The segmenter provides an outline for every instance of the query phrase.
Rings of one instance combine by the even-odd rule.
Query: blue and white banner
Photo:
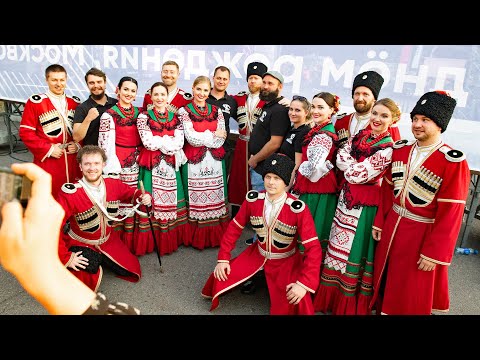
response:
[[[0,99],[24,102],[33,94],[45,92],[47,88],[44,72],[48,65],[59,62],[68,72],[67,93],[85,100],[89,93],[84,78],[86,71],[95,65],[107,74],[107,91],[110,96],[114,96],[115,87],[122,76],[131,76],[139,81],[138,95],[135,104],[140,107],[143,102],[143,96],[153,83],[160,80],[161,64],[167,60],[175,60],[180,66],[179,87],[190,93],[194,78],[199,75],[212,76],[216,66],[225,65],[231,70],[231,79],[227,92],[231,94],[246,90],[246,69],[249,62],[258,61],[265,63],[270,70],[280,71],[284,76],[285,82],[282,94],[288,98],[298,93],[310,99],[316,92],[327,91],[338,94],[341,101],[340,112],[353,112],[351,88],[355,75],[366,70],[376,70],[386,79],[379,96],[392,98],[400,105],[403,115],[399,125],[402,137],[412,139],[409,113],[421,95],[431,90],[447,90],[457,101],[457,107],[447,130],[442,136],[445,142],[465,152],[471,168],[480,168],[480,154],[476,151],[480,134],[480,45],[244,45],[0,45]]]

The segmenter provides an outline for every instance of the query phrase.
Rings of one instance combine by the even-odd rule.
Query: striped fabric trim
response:
[[[399,216],[407,218],[411,220],[426,223],[434,223],[435,219],[428,218],[414,214],[405,208],[402,207],[396,204],[393,204],[393,209]]]

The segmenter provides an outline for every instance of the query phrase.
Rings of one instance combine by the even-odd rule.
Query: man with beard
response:
[[[168,89],[168,97],[167,101],[168,103],[167,107],[168,111],[176,113],[181,107],[185,106],[192,101],[192,94],[188,93],[181,89],[177,87],[177,81],[180,74],[179,64],[172,60],[168,60],[163,63],[162,68],[161,76],[162,82],[166,84]],[[153,108],[153,103],[151,99],[150,88],[144,96],[143,107],[145,111]]]
[[[80,142],[84,145],[92,144],[93,145],[98,145],[99,125],[101,115],[108,109],[117,103],[117,99],[110,97],[105,93],[106,87],[106,74],[98,68],[92,67],[85,75],[85,80],[90,92],[89,98],[77,107],[73,120],[73,139],[78,142]]]
[[[260,115],[252,131],[248,145],[249,155],[248,163],[250,171],[251,185],[253,190],[260,191],[265,190],[262,176],[264,173],[264,160],[273,154],[277,152],[290,128],[291,124],[288,114],[289,108],[279,103],[284,98],[280,94],[283,88],[284,79],[282,74],[277,71],[267,71],[262,76],[263,82],[259,98],[265,102]],[[248,280],[242,287],[241,291],[248,294],[252,293],[256,290],[253,280]],[[246,240],[247,245],[252,245],[256,240],[256,234],[254,237]]]
[[[378,98],[384,79],[380,74],[375,71],[366,71],[357,75],[354,79],[352,90],[353,105],[356,112],[349,114],[338,115],[334,126],[339,138],[340,144],[346,143],[350,137],[354,136],[361,130],[368,127],[372,109],[374,104]],[[393,126],[389,128],[389,133],[394,141],[400,140],[400,134],[397,126]]]
[[[228,198],[232,208],[232,219],[243,202],[248,191],[251,190],[251,185],[248,162],[248,144],[252,130],[262,112],[262,109],[265,102],[259,98],[263,82],[262,76],[268,70],[266,65],[260,62],[253,62],[248,64],[246,78],[249,92],[243,91],[233,96],[238,106],[237,115],[238,129],[239,135],[235,147],[230,176],[228,179]]]
[[[263,161],[279,149],[283,141],[284,137],[290,128],[290,120],[288,114],[288,108],[278,102],[284,98],[280,94],[283,88],[284,77],[278,71],[267,71],[262,75],[263,83],[259,98],[265,102],[262,112],[255,125],[251,134],[248,148],[249,150],[249,158],[248,163],[250,170],[252,189],[259,191],[264,190],[262,175],[263,173]]]
[[[384,81],[384,79],[381,75],[374,71],[366,71],[357,75],[354,79],[352,90],[352,96],[355,112],[348,115],[346,114],[338,115],[335,124],[335,130],[339,136],[339,140],[343,143],[347,142],[349,138],[354,136],[361,130],[367,127],[369,123],[371,112],[373,105],[377,99]]]
[[[117,176],[102,175],[106,163],[107,157],[103,149],[94,145],[86,145],[80,149],[77,155],[77,160],[83,176],[77,183],[64,183],[56,199],[65,211],[62,237],[59,243],[59,256],[62,263],[78,278],[94,291],[98,290],[103,274],[103,266],[107,266],[119,277],[136,283],[141,277],[141,268],[137,257],[132,254],[120,237],[120,232],[112,230],[112,223],[124,220],[129,214],[122,218],[117,217],[120,203],[132,203],[135,212],[142,205],[151,207],[151,197],[149,193],[142,194],[142,190],[125,185]],[[69,226],[65,226],[68,220]]]
[[[384,79],[380,74],[375,71],[366,71],[357,75],[354,79],[352,90],[352,96],[355,113],[338,115],[334,127],[339,139],[338,147],[341,147],[347,143],[349,138],[353,137],[362,130],[370,128],[369,122],[370,122],[372,108],[378,98]],[[389,127],[390,135],[394,141],[400,140],[400,134],[397,126]],[[337,168],[336,177],[340,187],[343,182],[344,173]],[[338,193],[341,191],[338,188]]]

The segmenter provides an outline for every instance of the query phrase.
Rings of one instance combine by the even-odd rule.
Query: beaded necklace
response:
[[[205,109],[203,110],[201,110],[199,106],[198,107],[195,101],[192,101],[192,104],[195,110],[200,116],[204,116],[208,115],[208,106],[206,102],[205,104]]]
[[[125,108],[118,104],[117,107],[123,115],[125,117],[129,118],[133,117],[134,113],[134,106],[131,105],[129,108]]]
[[[362,138],[361,145],[364,145],[369,144],[369,146],[370,146],[379,142],[386,137],[390,135],[388,131],[386,131],[380,134],[374,134],[372,131],[371,133],[366,135]]]
[[[156,120],[157,120],[161,122],[165,122],[167,118],[168,114],[168,112],[165,108],[165,111],[163,113],[157,112],[159,111],[155,108],[153,108],[154,116],[155,114]]]

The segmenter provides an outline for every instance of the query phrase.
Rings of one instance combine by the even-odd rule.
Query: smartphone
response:
[[[19,200],[23,207],[26,207],[31,194],[31,180],[25,176],[16,174],[8,167],[0,166],[0,209],[2,208],[4,203],[11,201],[15,199]],[[0,225],[2,220],[1,217],[1,211],[0,214]]]

